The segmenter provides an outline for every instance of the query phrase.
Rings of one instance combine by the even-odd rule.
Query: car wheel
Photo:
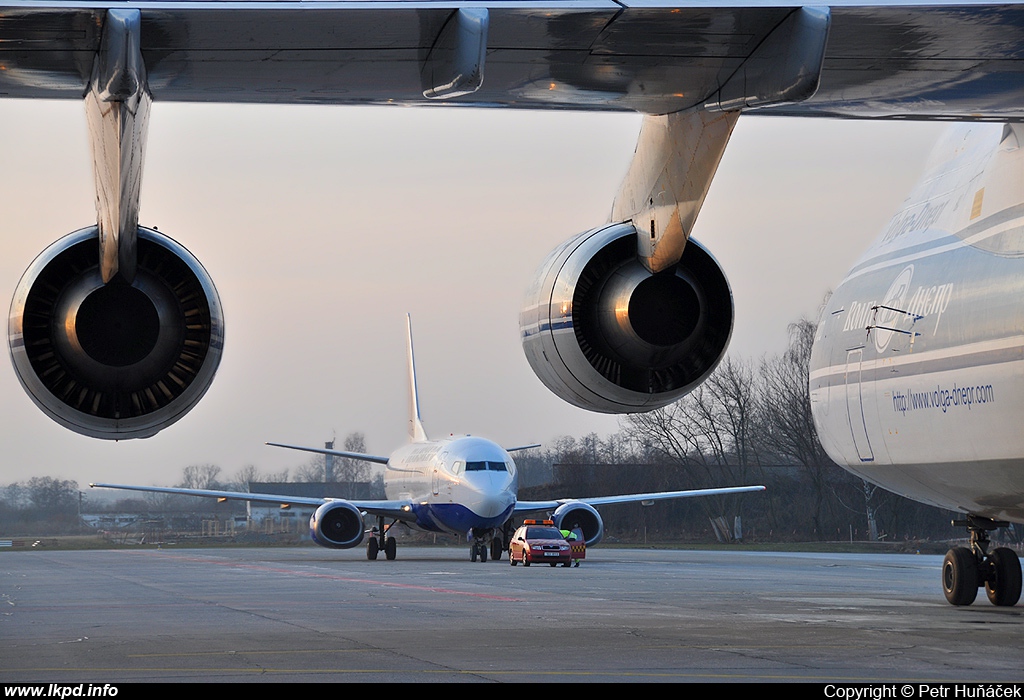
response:
[[[516,566],[518,562],[516,560],[513,552],[510,549],[509,554],[509,562],[512,567]]]
[[[522,554],[522,563],[524,567],[529,567],[531,563],[529,559],[526,551],[524,550]]]

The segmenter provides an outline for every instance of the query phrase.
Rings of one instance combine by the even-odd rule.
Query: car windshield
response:
[[[531,527],[527,529],[526,538],[529,539],[562,539],[562,536],[559,530],[551,527]]]

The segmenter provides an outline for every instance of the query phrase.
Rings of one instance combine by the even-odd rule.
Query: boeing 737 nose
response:
[[[512,477],[506,472],[481,471],[473,473],[467,473],[462,484],[466,491],[461,500],[469,510],[479,517],[484,519],[497,518],[508,512],[515,502],[515,491],[512,487]]]

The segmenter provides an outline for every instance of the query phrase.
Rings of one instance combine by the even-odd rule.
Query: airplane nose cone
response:
[[[494,495],[482,497],[479,502],[479,506],[477,511],[480,516],[490,518],[499,516],[512,504],[514,499],[509,494],[494,494]]]
[[[473,492],[471,508],[478,516],[485,518],[498,517],[508,509],[514,502],[515,496],[510,487],[510,479],[506,473],[489,473],[485,472],[475,475],[468,483]]]

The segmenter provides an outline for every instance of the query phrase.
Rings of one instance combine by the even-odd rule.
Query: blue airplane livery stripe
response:
[[[490,518],[482,518],[464,505],[455,503],[443,504],[419,504],[412,507],[413,512],[416,516],[416,524],[425,530],[435,532],[450,532],[462,534],[474,528],[486,529],[499,527],[507,521],[514,508],[514,503],[497,516]]]
[[[573,330],[573,325],[571,317],[552,322],[543,322],[537,325],[534,330],[524,329],[522,332],[523,337],[527,338],[537,334],[550,331],[551,332],[562,330]]]

